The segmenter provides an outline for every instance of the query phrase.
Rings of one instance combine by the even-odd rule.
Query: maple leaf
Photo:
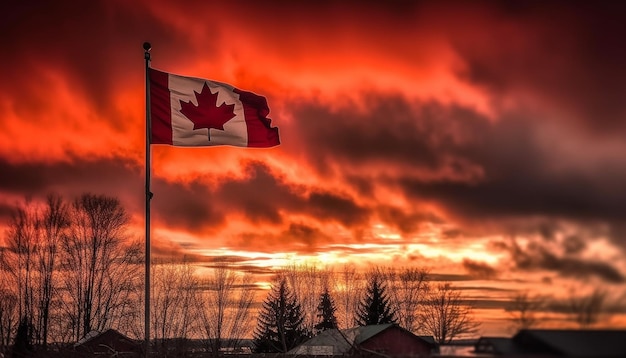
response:
[[[196,107],[193,103],[180,101],[181,107],[181,113],[194,123],[193,129],[198,129],[205,128],[209,129],[208,136],[210,142],[210,128],[224,130],[223,125],[235,116],[233,111],[234,104],[228,105],[224,103],[217,107],[217,101],[218,93],[213,94],[205,81],[205,83],[200,93],[194,91],[198,104]]]

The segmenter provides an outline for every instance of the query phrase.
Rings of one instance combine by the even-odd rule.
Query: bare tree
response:
[[[8,349],[11,344],[11,337],[13,337],[16,331],[18,322],[17,302],[17,298],[13,291],[2,285],[0,285],[0,355],[8,352]]]
[[[38,221],[36,208],[32,201],[27,199],[24,204],[18,206],[14,212],[7,233],[8,254],[5,257],[6,272],[10,275],[16,290],[18,320],[23,323],[24,331],[24,338],[28,344],[32,344],[33,334],[33,320],[36,308],[36,300],[35,296],[36,288],[36,252],[39,239]]]
[[[7,294],[14,294],[18,318],[17,322],[22,322],[22,335],[27,344],[35,344],[45,349],[50,339],[61,342],[78,339],[89,330],[107,327],[126,316],[121,311],[121,306],[132,307],[130,300],[127,296],[129,281],[136,277],[140,251],[136,244],[127,245],[123,243],[123,228],[129,218],[116,199],[89,195],[84,195],[69,206],[59,195],[50,194],[42,205],[29,200],[17,206],[6,234],[7,248],[2,251],[2,286],[11,290]]]
[[[41,240],[38,245],[37,255],[38,287],[40,293],[38,299],[38,312],[36,326],[36,330],[38,337],[37,341],[42,344],[45,350],[47,346],[50,325],[51,305],[56,288],[54,280],[54,276],[57,271],[59,244],[62,237],[66,232],[69,226],[69,213],[67,204],[57,195],[52,194],[47,197],[46,206],[42,215],[38,222],[38,227],[41,232],[38,236]]]
[[[336,293],[337,301],[338,317],[342,323],[340,326],[346,328],[353,327],[356,323],[356,314],[358,307],[365,285],[360,275],[357,271],[354,265],[347,264],[343,266],[340,272],[335,275],[335,283],[334,290]]]
[[[314,332],[314,327],[317,323],[317,319],[316,315],[319,295],[324,291],[324,283],[328,281],[328,277],[331,272],[327,269],[319,269],[317,266],[309,264],[293,264],[283,269],[282,275],[287,279],[288,283],[299,302],[305,317],[303,324],[304,329],[310,332]]]
[[[249,273],[237,274],[238,277],[230,306],[229,318],[227,321],[226,337],[230,342],[229,347],[234,348],[239,347],[242,339],[251,334],[252,324],[251,309],[255,295],[256,286],[253,281],[253,276]]]
[[[138,269],[139,248],[135,246],[130,247],[124,243],[125,231],[129,216],[117,198],[90,194],[84,194],[74,201],[70,209],[71,226],[68,235],[64,236],[62,241],[63,257],[60,267],[63,271],[63,299],[67,323],[76,341],[92,330],[102,330],[110,326],[113,320],[124,315],[120,310],[126,306],[126,301],[132,289],[134,278]]]
[[[568,312],[576,323],[582,328],[586,328],[597,323],[605,312],[606,307],[607,293],[606,291],[595,288],[589,295],[583,296],[577,296],[571,297],[565,305]]]
[[[545,301],[543,298],[536,296],[532,296],[527,292],[525,291],[515,294],[512,298],[507,310],[510,314],[513,322],[513,329],[515,330],[526,329],[534,327],[540,322],[536,314],[543,306]]]
[[[13,276],[10,271],[11,268],[7,260],[9,252],[6,247],[0,247],[0,354],[6,354],[11,343],[11,337],[13,336],[16,329],[18,317],[17,306],[17,298],[15,289],[15,285],[12,280]]]
[[[17,291],[18,308],[20,319],[24,326],[23,331],[28,342],[40,345],[46,350],[49,335],[51,307],[56,288],[54,279],[58,257],[59,240],[68,225],[67,214],[67,206],[59,196],[50,194],[47,198],[43,211],[32,200],[26,200],[24,204],[17,207],[7,233],[7,240],[9,244],[8,257],[5,257],[3,270],[11,275]]]
[[[153,266],[153,295],[152,303],[154,310],[151,318],[156,340],[164,351],[170,348],[166,342],[171,338],[179,338],[182,343],[188,338],[198,322],[198,295],[199,281],[195,274],[195,269],[188,263],[169,263],[163,262]]]
[[[234,348],[238,346],[240,341],[248,332],[246,332],[251,322],[251,307],[254,296],[252,278],[250,274],[240,274],[228,267],[214,267],[211,275],[205,283],[206,289],[202,307],[202,322],[203,332],[208,340],[213,356],[219,355],[224,343],[228,342],[226,348]]]
[[[129,291],[119,310],[123,314],[117,318],[115,326],[121,332],[133,339],[140,340],[144,340],[145,318],[144,312],[145,286],[143,271],[138,271],[134,273],[135,276],[130,284]],[[143,265],[143,261],[145,257],[142,244],[138,244],[138,254],[141,256],[137,258],[137,264]],[[153,312],[151,310],[151,317]]]
[[[425,269],[413,267],[404,267],[399,269],[389,268],[381,270],[384,274],[387,290],[390,297],[390,301],[393,306],[398,324],[402,327],[414,333],[419,331],[422,327],[422,323],[419,317],[419,308],[425,301],[428,290],[428,273]]]
[[[450,343],[454,339],[462,335],[475,332],[478,324],[473,321],[472,314],[472,308],[466,301],[465,303],[460,290],[454,289],[449,283],[440,284],[431,291],[420,315],[424,325],[424,329],[427,333],[432,335],[437,343],[442,344]]]

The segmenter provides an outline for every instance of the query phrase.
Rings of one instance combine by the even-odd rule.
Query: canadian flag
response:
[[[150,84],[151,144],[165,144],[177,146],[204,146],[227,145],[242,147],[272,147],[280,144],[278,132],[278,128],[270,126],[271,120],[266,117],[270,112],[265,98],[250,92],[240,90],[227,84],[204,79],[176,75],[149,68]]]

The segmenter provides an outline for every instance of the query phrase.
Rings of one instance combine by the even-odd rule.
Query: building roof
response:
[[[513,338],[495,337],[482,337],[475,345],[475,352],[480,353],[487,353],[499,355],[519,355],[528,356],[539,355],[544,356],[593,357],[626,357],[626,330],[583,330],[561,329],[528,329],[519,331]]]
[[[310,354],[321,355],[318,351],[324,350],[328,353],[323,355],[340,355],[349,352],[353,345],[354,339],[355,337],[354,332],[342,332],[337,329],[330,329],[324,331],[319,334],[287,352],[287,354],[294,355]]]
[[[533,330],[522,330],[515,335],[513,339],[518,345],[525,346],[534,344],[545,345],[547,349],[566,356],[573,357],[626,357],[626,330],[547,330],[531,329]]]
[[[395,325],[393,324],[381,324],[379,325],[373,325],[354,327],[358,330],[358,334],[354,342],[356,344],[361,344],[371,338],[377,335],[383,331]]]
[[[436,346],[438,345],[433,336],[418,335],[417,337],[418,337],[428,343],[434,346]]]
[[[83,344],[100,335],[102,333],[96,330],[92,330],[74,344],[74,347],[79,346]]]
[[[475,343],[474,348],[475,352],[480,353],[486,353],[499,355],[512,354],[520,354],[524,352],[517,346],[511,337],[482,337]]]
[[[74,344],[74,348],[78,351],[98,352],[100,354],[115,352],[115,353],[124,352],[138,352],[140,347],[138,343],[117,331],[113,329],[108,329],[102,332],[94,331],[89,332],[86,336]]]
[[[396,327],[403,330],[402,328],[394,324],[383,324],[379,325],[359,326],[342,330],[334,329],[326,330],[289,351],[286,353],[293,355],[309,354],[318,355],[342,355],[348,353],[354,347],[362,344],[371,338],[392,327]],[[433,336],[415,336],[432,345],[436,346]]]

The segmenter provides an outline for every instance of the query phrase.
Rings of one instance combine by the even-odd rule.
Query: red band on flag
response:
[[[171,115],[170,92],[168,86],[168,82],[169,74],[151,69],[150,70],[150,87],[151,133],[151,144],[167,144],[172,145],[172,132]]]
[[[268,147],[275,146],[279,144],[278,128],[270,126],[271,120],[266,116],[270,113],[266,98],[247,91],[242,91],[236,88],[232,91],[239,95],[244,108],[244,112],[248,135],[248,147]]]

